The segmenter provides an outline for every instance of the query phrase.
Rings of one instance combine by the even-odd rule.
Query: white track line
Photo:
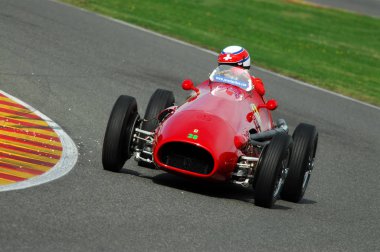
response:
[[[46,183],[59,178],[63,176],[69,172],[75,165],[77,161],[78,156],[78,152],[75,144],[73,141],[65,132],[61,127],[45,115],[38,111],[34,108],[24,102],[1,90],[0,89],[0,93],[6,96],[27,108],[44,120],[48,123],[48,124],[55,132],[59,137],[63,148],[61,157],[57,164],[47,172],[35,177],[20,182],[16,182],[12,184],[0,186],[0,191],[7,191],[27,188]]]
[[[219,54],[216,52],[193,45],[189,43],[158,33],[127,22],[97,13],[75,6],[55,0],[49,0],[49,1],[64,5],[68,7],[74,8],[79,10],[83,12],[90,13],[105,19],[139,30],[156,36],[162,38],[187,46],[209,53],[216,56]],[[380,107],[364,102],[355,99],[335,92],[321,88],[305,82],[291,78],[281,74],[273,72],[269,70],[255,66],[251,67],[269,74],[282,78],[297,84],[301,85],[323,92],[345,99],[352,101],[356,103],[370,107],[375,109],[380,110]]]

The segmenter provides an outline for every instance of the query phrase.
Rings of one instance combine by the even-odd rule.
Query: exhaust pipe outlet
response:
[[[268,140],[274,137],[275,135],[280,134],[288,134],[288,131],[289,129],[284,119],[278,119],[276,123],[276,128],[274,128],[274,129],[262,132],[253,134],[250,135],[250,143],[256,145],[265,145],[269,143],[267,140]],[[261,141],[265,141],[267,142],[263,142]]]

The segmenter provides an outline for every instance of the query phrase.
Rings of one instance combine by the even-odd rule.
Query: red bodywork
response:
[[[191,97],[182,105],[175,109],[175,111],[160,124],[156,131],[153,147],[153,155],[155,164],[162,169],[169,172],[186,175],[194,177],[220,181],[225,181],[231,179],[231,174],[235,169],[239,156],[243,155],[241,147],[244,146],[249,136],[249,131],[253,129],[258,132],[268,130],[274,127],[270,111],[265,107],[265,103],[263,99],[255,90],[251,91],[246,91],[238,87],[227,84],[211,82],[208,80],[197,86],[199,90],[198,94]],[[183,169],[165,164],[161,158],[160,150],[165,144],[173,142],[187,143],[196,146],[205,150],[211,154],[213,161],[213,167],[211,171],[205,174]]]

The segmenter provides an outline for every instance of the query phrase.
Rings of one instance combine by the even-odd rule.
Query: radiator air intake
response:
[[[158,158],[160,162],[171,167],[184,170],[206,175],[211,173],[213,169],[214,165],[214,161],[212,155],[206,150],[193,144],[186,143],[180,142],[170,142],[163,145],[158,151]]]

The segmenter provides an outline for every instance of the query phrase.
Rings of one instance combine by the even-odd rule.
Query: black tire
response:
[[[298,125],[293,134],[293,149],[291,157],[289,163],[289,171],[286,179],[284,185],[283,190],[281,194],[282,199],[293,202],[299,202],[303,197],[307,187],[310,177],[310,173],[313,168],[316,151],[318,143],[318,133],[315,126],[303,123]]]
[[[122,95],[116,101],[112,110],[108,123],[103,143],[102,158],[103,168],[110,171],[117,172],[122,168],[124,164],[133,154],[132,146],[133,134],[139,118],[137,110],[137,104],[135,98],[126,95]]]
[[[173,92],[167,90],[161,89],[157,89],[153,94],[150,99],[145,113],[144,120],[142,124],[142,130],[150,131],[154,131],[158,126],[159,123],[157,117],[160,112],[165,109],[169,107],[174,105],[175,100]]]
[[[286,173],[286,169],[288,165],[289,158],[291,150],[291,137],[286,134],[279,134],[274,136],[269,144],[266,148],[265,152],[260,158],[255,176],[256,177],[255,182],[255,205],[263,207],[270,208],[274,205],[275,201],[279,198],[281,190],[281,185],[285,178]]]
[[[157,118],[160,112],[169,107],[174,105],[175,100],[173,92],[167,90],[161,89],[157,89],[153,94],[150,99],[147,107],[141,129],[147,131],[153,132],[158,126],[159,122]],[[143,161],[139,161],[137,165],[150,168],[154,168],[154,165]],[[140,149],[144,147],[144,142],[140,140],[139,147]],[[147,156],[142,152],[141,157],[146,158]]]

